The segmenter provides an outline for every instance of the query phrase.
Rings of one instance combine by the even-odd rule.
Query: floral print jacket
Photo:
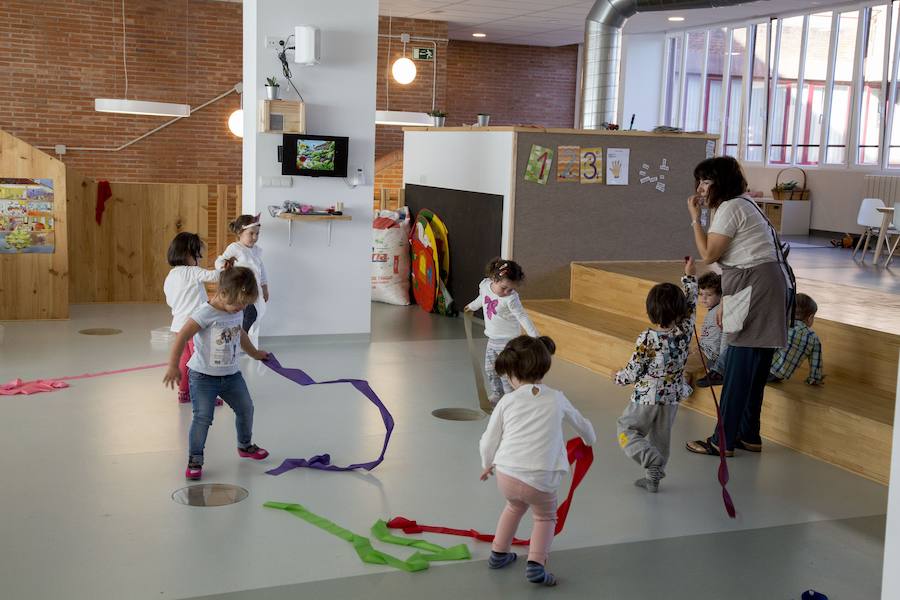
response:
[[[692,389],[685,381],[683,371],[687,360],[694,331],[698,293],[697,280],[691,276],[685,276],[680,280],[689,306],[689,316],[678,323],[670,330],[647,329],[639,335],[636,342],[636,348],[628,364],[615,375],[615,382],[619,385],[635,384],[631,398],[632,402],[643,404],[677,404],[692,393]]]

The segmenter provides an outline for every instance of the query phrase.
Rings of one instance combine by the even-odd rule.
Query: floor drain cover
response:
[[[105,336],[106,335],[114,335],[122,333],[122,330],[113,328],[91,328],[89,329],[84,329],[79,331],[80,334],[89,335]]]
[[[206,507],[213,507],[234,504],[243,500],[248,497],[249,493],[246,489],[235,485],[210,483],[193,485],[176,490],[172,495],[172,499],[178,503],[191,506]]]
[[[473,421],[482,419],[486,416],[483,411],[463,408],[442,408],[432,411],[432,415],[440,419],[455,421]]]

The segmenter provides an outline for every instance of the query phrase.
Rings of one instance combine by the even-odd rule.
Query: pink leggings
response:
[[[179,383],[179,396],[189,400],[190,395],[189,388],[189,380],[187,364],[194,352],[194,348],[193,339],[189,339],[186,344],[179,361],[180,380]]]
[[[557,519],[557,493],[541,491],[515,478],[496,471],[498,489],[507,500],[507,504],[500,516],[491,550],[498,552],[508,552],[520,521],[530,506],[532,511],[533,527],[530,542],[528,560],[544,565],[547,561]]]

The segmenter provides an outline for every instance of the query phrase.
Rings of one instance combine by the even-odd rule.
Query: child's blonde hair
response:
[[[218,288],[218,292],[227,304],[235,304],[250,305],[255,303],[258,298],[258,289],[256,279],[251,269],[243,267],[233,267],[222,272],[219,279]]]

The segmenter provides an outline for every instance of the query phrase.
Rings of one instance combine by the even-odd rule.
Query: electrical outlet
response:
[[[281,39],[277,36],[265,36],[264,41],[264,48],[268,49],[272,49],[279,50],[280,46]]]

